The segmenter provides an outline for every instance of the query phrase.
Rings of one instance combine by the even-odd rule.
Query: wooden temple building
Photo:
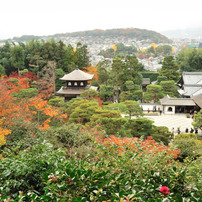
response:
[[[94,76],[93,74],[89,74],[82,71],[78,69],[76,69],[68,74],[64,75],[60,80],[66,81],[66,86],[62,86],[58,92],[57,90],[57,94],[59,95],[63,95],[65,98],[65,100],[69,100],[73,98],[79,97],[81,93],[90,88],[91,88],[89,81],[91,81]]]

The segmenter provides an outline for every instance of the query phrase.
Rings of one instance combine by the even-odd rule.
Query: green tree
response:
[[[84,67],[88,67],[90,66],[90,62],[87,48],[87,45],[83,45],[79,42],[78,44],[77,42],[77,45],[75,53],[75,63],[78,68],[81,69]]]
[[[14,69],[11,63],[11,45],[7,40],[4,45],[1,47],[0,48],[0,63],[5,69],[6,74],[9,75],[12,71],[13,73]]]
[[[143,116],[143,113],[141,108],[138,102],[137,101],[127,100],[124,102],[121,103],[124,104],[126,107],[126,111],[123,111],[128,114],[130,119],[133,117],[131,116],[137,116],[135,117]]]
[[[194,127],[194,128],[198,129],[198,127],[201,131],[202,129],[202,108],[198,113],[194,115],[194,120],[192,124]]]
[[[5,73],[5,69],[0,63],[0,76],[4,75]]]
[[[24,50],[25,50],[25,68],[29,69],[29,71],[31,71],[35,73],[35,74],[43,68],[46,63],[46,62],[43,58],[41,52],[42,54],[42,49],[43,45],[42,42],[33,39],[33,40],[26,42]]]
[[[20,93],[15,93],[11,94],[21,99],[24,98],[29,98],[38,96],[38,90],[35,88],[29,88],[27,89],[22,89],[18,92]]]
[[[114,93],[115,97],[114,98],[115,101],[119,101],[119,92],[121,87],[123,83],[122,84],[121,74],[123,71],[124,67],[124,63],[120,57],[117,57],[113,59],[112,68],[113,81]]]
[[[188,158],[193,159],[202,155],[202,149],[201,151],[202,145],[201,143],[198,139],[197,141],[197,136],[194,134],[182,134],[184,133],[177,135],[174,139],[173,145],[174,144],[179,150],[180,148],[180,153],[178,157],[179,159],[183,161],[185,158],[190,157]]]
[[[166,56],[164,59],[163,64],[162,62],[162,67],[160,71],[160,76],[166,76],[167,78],[167,80],[172,80],[177,81],[179,78],[179,66],[177,65],[173,56]]]
[[[176,58],[177,63],[179,64],[180,68],[181,71],[192,72],[201,72],[202,70],[202,49],[188,48],[190,49],[182,49],[179,53]]]
[[[138,98],[138,100],[142,100],[143,98],[143,91],[141,90],[138,90],[134,91],[134,96],[135,94]]]
[[[64,107],[65,105],[65,103],[64,98],[63,98],[55,97],[57,98],[53,98],[48,101],[48,104],[55,107]]]
[[[103,101],[112,101],[113,97],[113,86],[107,85],[100,85],[100,96]]]
[[[111,67],[110,62],[107,60],[103,60],[105,61],[102,61],[97,64],[98,80],[99,85],[103,85],[103,84],[107,85],[108,84],[109,74]]]
[[[172,46],[168,45],[159,45],[158,48],[157,46],[155,50],[156,52],[157,53],[165,56],[173,54],[172,53]]]
[[[55,80],[56,78],[55,83],[56,91],[58,91],[61,87],[62,86],[66,85],[65,84],[65,81],[59,80],[61,78],[65,75],[65,73],[62,68],[58,68],[56,69],[55,70]]]
[[[168,95],[172,97],[176,97],[178,96],[177,87],[175,84],[176,83],[172,80],[168,81],[161,81],[160,84],[162,87],[162,93],[163,91],[164,95]]]
[[[21,68],[22,70],[24,66],[25,55],[24,54],[24,49],[20,46],[14,46],[11,50],[11,60],[14,67],[18,69],[18,75]]]
[[[108,118],[121,118],[121,116],[120,111],[116,110],[118,111],[114,110],[107,110],[100,109],[96,110],[95,114],[92,115],[90,119],[91,123],[91,126],[95,126],[96,125],[96,121],[101,118],[107,117]]]
[[[122,91],[120,94],[119,99],[120,97],[120,102],[123,102],[127,100],[132,100],[132,93],[128,91]]]
[[[134,82],[129,80],[130,81],[126,81],[125,83],[126,87],[129,91],[130,94],[131,92],[134,88]]]
[[[143,97],[143,98],[146,102],[150,102],[153,101],[154,103],[159,101],[159,98],[160,100],[163,96],[162,87],[159,85],[149,85],[148,84],[147,89]]]
[[[99,95],[99,94],[96,90],[92,89],[88,89],[86,90],[80,94],[80,96],[89,100],[95,98],[93,97],[98,97]]]
[[[157,81],[159,85],[161,81],[167,81],[167,77],[165,76],[158,76]]]
[[[70,122],[79,123],[86,123],[90,121],[92,115],[94,115],[97,109],[98,110],[100,108],[98,102],[94,100],[90,100],[84,99],[83,100],[77,101],[72,104],[77,104],[77,105],[69,116],[69,120]]]

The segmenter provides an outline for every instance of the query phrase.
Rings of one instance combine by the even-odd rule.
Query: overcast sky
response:
[[[202,0],[0,0],[0,39],[5,38],[24,35],[48,35],[52,34],[99,29],[124,28],[139,28],[157,31],[162,31],[174,29],[181,29],[189,27],[197,27],[202,26]]]

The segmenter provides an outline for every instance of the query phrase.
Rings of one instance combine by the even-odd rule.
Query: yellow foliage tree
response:
[[[151,47],[155,48],[153,49],[155,50],[157,46],[155,43],[151,43]]]
[[[8,128],[3,128],[3,122],[1,118],[0,123],[0,146],[4,145],[6,142],[6,135],[10,134],[11,132],[11,130],[6,129]]]
[[[114,50],[115,53],[117,50],[117,46],[115,44],[110,47]]]

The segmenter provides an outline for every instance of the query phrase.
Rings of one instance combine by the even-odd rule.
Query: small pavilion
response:
[[[197,110],[198,112],[198,107],[195,102],[194,102],[192,98],[172,98],[168,95],[161,99],[160,98],[160,103],[163,107],[163,112],[166,114],[184,113],[190,113],[188,112],[193,111]]]
[[[94,76],[93,74],[89,74],[78,69],[76,69],[68,74],[64,75],[60,80],[66,81],[66,86],[62,86],[58,92],[57,90],[57,94],[62,95],[65,97],[65,100],[69,100],[73,98],[79,97],[81,93],[90,88],[91,88],[90,82]]]

